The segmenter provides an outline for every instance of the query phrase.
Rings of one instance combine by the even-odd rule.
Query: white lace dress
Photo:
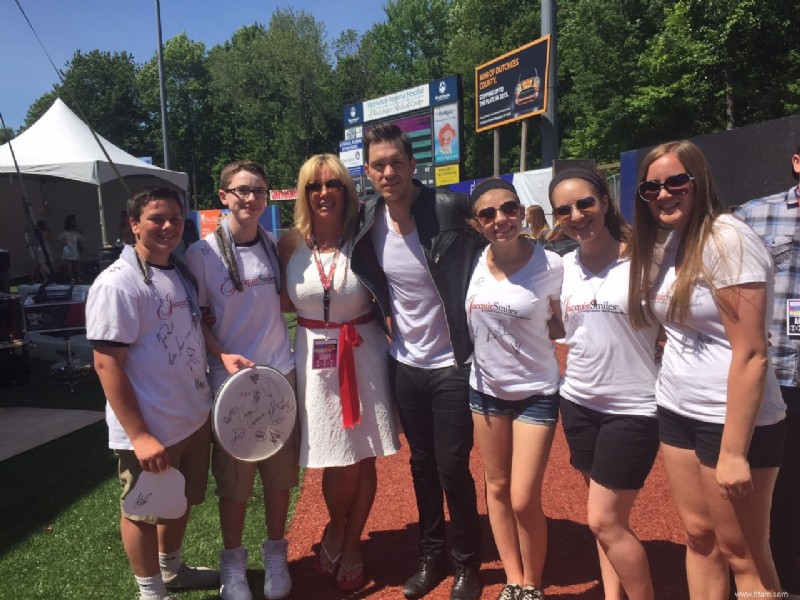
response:
[[[388,342],[377,320],[355,326],[364,342],[353,349],[360,405],[361,423],[344,429],[337,368],[312,369],[313,339],[325,339],[325,330],[297,327],[295,350],[299,410],[302,432],[300,455],[300,466],[315,468],[350,465],[369,457],[393,455],[400,447],[389,388],[387,369]],[[313,254],[306,244],[300,243],[287,264],[287,290],[299,316],[319,321],[323,320],[323,288]],[[329,321],[337,323],[350,321],[370,312],[372,305],[369,293],[350,270],[346,247],[339,255],[331,291]],[[321,259],[325,274],[329,272],[334,253],[321,253]],[[328,338],[338,339],[340,329],[329,329]]]

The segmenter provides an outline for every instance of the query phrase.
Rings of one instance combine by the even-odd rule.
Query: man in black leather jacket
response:
[[[451,552],[455,574],[450,600],[476,600],[480,595],[480,533],[474,481],[469,470],[469,457],[473,442],[473,428],[468,399],[469,358],[472,351],[465,311],[465,297],[475,254],[486,242],[466,223],[470,213],[467,196],[433,190],[412,179],[415,164],[409,139],[397,126],[384,124],[370,130],[365,137],[366,169],[378,195],[363,205],[350,267],[371,292],[382,314],[391,319],[390,379],[403,429],[411,451],[411,468],[419,515],[421,559],[419,570],[405,583],[403,592],[408,598],[423,597],[446,577],[444,497],[447,501],[451,524]]]

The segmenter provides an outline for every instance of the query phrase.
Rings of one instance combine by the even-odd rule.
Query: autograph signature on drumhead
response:
[[[139,493],[135,501],[135,507],[139,508],[146,505],[149,501],[151,496],[153,492],[145,494]]]
[[[222,421],[231,428],[229,432],[230,447],[235,447],[239,442],[258,444],[267,442],[274,446],[279,446],[289,432],[285,431],[284,422],[293,415],[291,410],[293,406],[291,397],[285,397],[278,385],[271,379],[254,374],[249,377],[254,386],[240,391],[238,395],[242,402],[230,407]]]

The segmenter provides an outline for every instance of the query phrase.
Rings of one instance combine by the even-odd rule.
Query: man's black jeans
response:
[[[421,535],[420,548],[423,555],[444,559],[446,540],[444,501],[446,496],[450,516],[451,542],[451,554],[455,564],[474,569],[480,568],[480,533],[475,484],[469,468],[470,453],[473,446],[473,426],[468,397],[469,366],[428,369],[409,366],[389,358],[389,375],[401,422],[411,452],[411,470],[419,515],[419,524]]]

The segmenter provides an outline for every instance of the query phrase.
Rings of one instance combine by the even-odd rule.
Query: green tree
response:
[[[634,93],[638,66],[637,60],[654,28],[648,17],[648,2],[638,0],[607,0],[601,3],[591,0],[573,0],[562,4],[558,14],[558,45],[559,121],[562,133],[561,156],[573,158],[594,158],[600,161],[617,160],[620,152],[635,147],[644,137],[636,118],[636,110],[629,105],[628,99]]]
[[[664,25],[649,40],[640,57],[636,71],[638,83],[635,94],[630,99],[631,110],[638,116],[640,125],[650,133],[650,143],[672,138],[694,136],[784,116],[797,104],[797,82],[800,76],[794,39],[800,26],[800,17],[794,5],[781,0],[762,2],[755,0],[681,0],[661,4],[654,0],[652,11]]]
[[[538,0],[498,0],[489,7],[480,0],[453,0],[450,4],[449,24],[450,30],[446,48],[447,71],[462,74],[464,98],[465,171],[461,179],[485,177],[493,173],[493,132],[475,133],[475,67],[515,49],[540,37],[540,13]],[[521,131],[521,121],[500,128],[501,149],[500,154],[501,172],[514,172],[519,170]],[[529,118],[528,160],[529,168],[535,168],[539,156],[540,138],[538,128],[538,117]]]
[[[238,29],[229,41],[210,50],[208,57],[208,67],[210,75],[211,98],[219,137],[220,149],[215,170],[217,175],[224,164],[238,158],[247,158],[264,162],[268,154],[268,137],[272,130],[272,114],[277,107],[272,97],[273,92],[268,79],[270,64],[262,50],[265,45],[266,29],[261,25],[255,24]]]
[[[136,155],[143,154],[142,129],[144,114],[139,105],[135,84],[137,68],[131,55],[126,52],[112,53],[93,50],[85,54],[77,51],[67,65],[63,75],[63,83],[56,85],[53,90],[40,97],[28,110],[25,125],[29,127],[49,109],[56,97],[60,97],[66,104],[100,134],[129,153]]]
[[[333,44],[333,52],[335,64],[331,74],[331,89],[335,103],[341,107],[378,95],[377,90],[376,74],[371,67],[370,57],[372,53],[368,47],[372,38],[361,38],[355,30],[349,29],[340,34]]]
[[[205,205],[216,196],[217,186],[210,175],[219,151],[218,139],[211,100],[210,77],[204,44],[192,41],[183,33],[167,41],[163,50],[170,144],[170,168],[189,173],[190,194]],[[157,55],[142,67],[137,74],[137,85],[142,106],[147,113],[145,140],[156,163],[163,164],[163,143],[161,123],[160,94]]]
[[[0,129],[0,145],[4,144],[13,139],[16,135],[13,129],[14,128],[4,127]]]
[[[248,157],[261,162],[267,167],[273,187],[290,187],[294,185],[299,167],[308,155],[323,151],[335,151],[341,135],[341,107],[331,101],[331,67],[324,27],[305,11],[279,10],[274,11],[268,28],[258,25],[241,28],[225,46],[213,48],[209,55],[209,68],[212,78],[211,86],[216,112],[220,119],[222,147],[218,166],[234,158]]]
[[[385,10],[386,21],[374,25],[365,35],[363,44],[369,53],[370,66],[376,86],[375,92],[382,94],[401,90],[446,75],[445,49],[449,35],[449,18],[450,0],[388,0]]]
[[[286,186],[294,185],[300,165],[308,156],[320,152],[338,152],[338,141],[342,138],[341,121],[341,106],[331,103],[332,68],[325,27],[306,11],[276,10],[272,15],[266,37],[266,51],[272,67],[269,77],[275,92],[278,108],[274,125],[273,144],[278,153],[277,158],[268,160],[271,176]]]

